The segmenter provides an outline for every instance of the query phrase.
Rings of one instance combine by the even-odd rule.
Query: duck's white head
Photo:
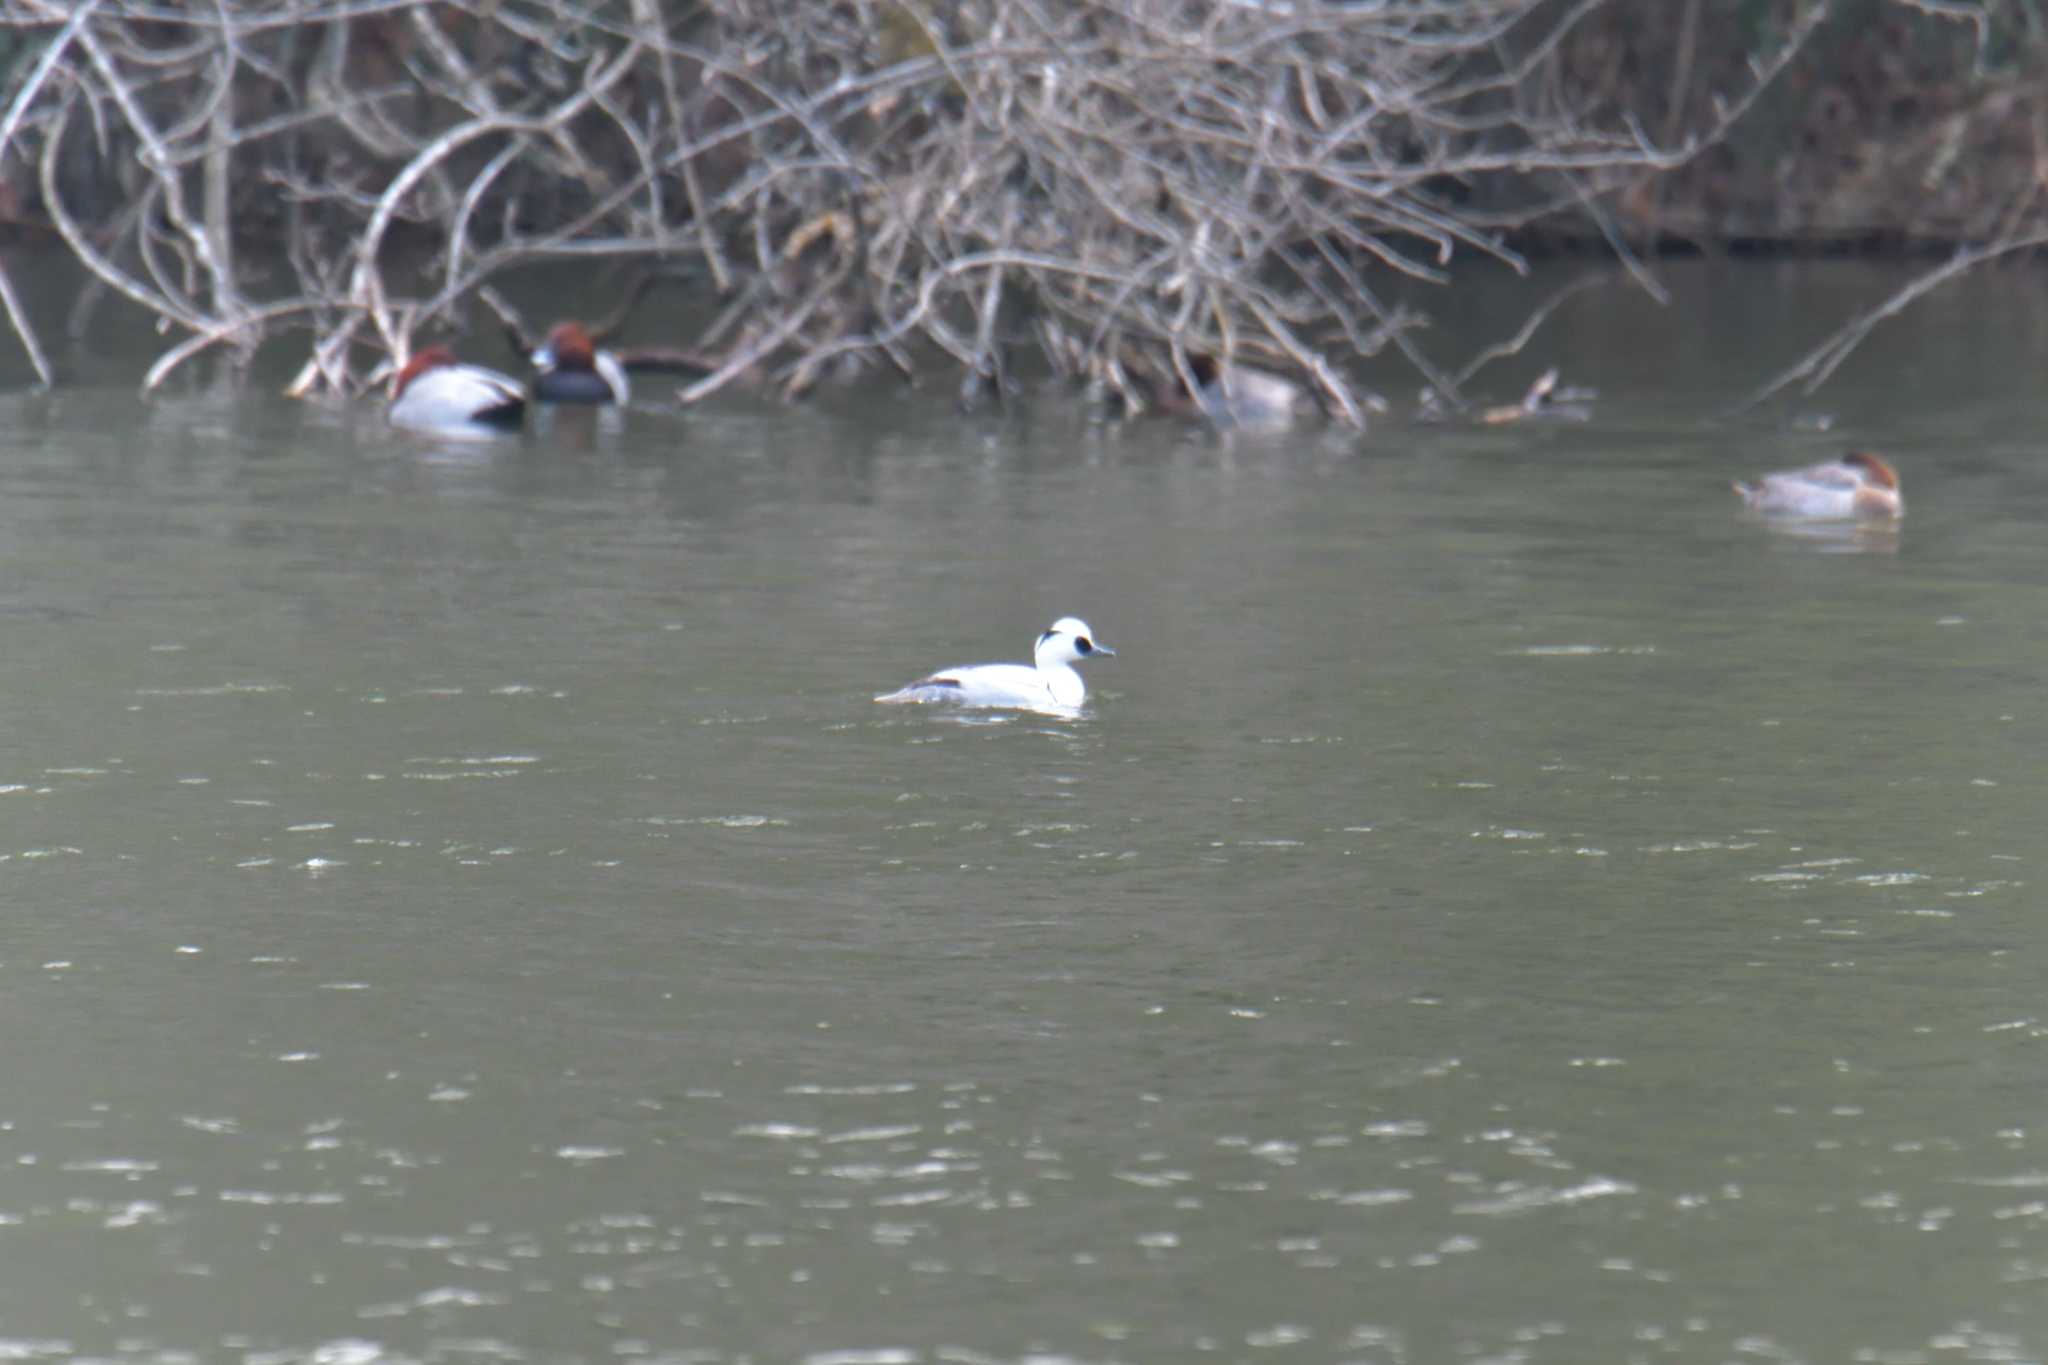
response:
[[[1114,650],[1097,642],[1089,625],[1079,618],[1065,617],[1057,621],[1039,636],[1034,649],[1034,662],[1040,668],[1049,668],[1073,663],[1081,659],[1115,655]]]

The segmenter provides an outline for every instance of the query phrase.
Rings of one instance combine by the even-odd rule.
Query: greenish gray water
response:
[[[2048,510],[2039,278],[1986,275],[1880,336],[1824,396],[1837,431],[1701,420],[1899,278],[1857,268],[1680,269],[1670,313],[1609,293],[1576,301],[1532,358],[1606,390],[1593,424],[1485,429],[1407,426],[1225,440],[1173,424],[1098,425],[1049,398],[1005,418],[961,419],[889,392],[799,409],[638,410],[615,423],[574,412],[514,440],[442,443],[257,394],[136,400],[121,379],[2,400],[0,746],[0,1357],[33,1360],[833,1362],[2023,1360],[2048,1351],[2048,926],[2041,890]],[[1040,626],[1084,614],[1113,646],[1084,719],[954,718],[867,700],[932,665],[1023,656]],[[1895,455],[1912,511],[1897,536],[1796,537],[1743,518],[1726,482],[1853,444]],[[1512,329],[1524,298],[1505,289],[1458,299],[1473,344]]]

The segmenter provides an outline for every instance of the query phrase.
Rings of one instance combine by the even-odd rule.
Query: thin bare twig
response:
[[[1896,315],[1933,290],[1984,263],[2017,252],[2048,246],[2048,231],[2040,231],[1979,248],[1969,246],[1958,250],[1946,263],[1919,276],[1837,330],[1793,364],[1729,409],[1727,416],[1748,411],[1799,380],[1806,380],[1802,393],[1810,395],[1818,389],[1880,323]]]
[[[1607,282],[1606,276],[1599,274],[1588,274],[1557,290],[1527,317],[1515,334],[1505,341],[1492,344],[1482,349],[1455,377],[1455,384],[1461,387],[1492,361],[1518,354],[1534,336],[1537,331],[1564,302],[1582,291]]]
[[[11,325],[22,344],[44,389],[54,387],[53,373],[45,357],[29,318],[17,295],[4,262],[0,262],[0,303],[3,303]]]

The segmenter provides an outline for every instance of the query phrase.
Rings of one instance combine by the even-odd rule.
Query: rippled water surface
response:
[[[670,411],[653,383],[623,421],[570,412],[516,440],[441,443],[388,432],[375,415],[197,392],[139,401],[125,372],[0,401],[0,898],[0,1359],[305,1361],[1301,1362],[2039,1360],[2048,1350],[2048,769],[2048,405],[2038,277],[1983,276],[1882,334],[1801,416],[1707,419],[1900,278],[1843,268],[1678,270],[1679,305],[1662,312],[1616,291],[1581,297],[1492,386],[1509,398],[1548,360],[1604,394],[1586,426],[1377,428],[1226,439],[1166,423],[1103,425],[1051,394],[1006,416],[969,418],[893,391],[786,412],[741,401]],[[933,665],[1024,656],[1037,629],[1070,612],[1115,646],[1082,719],[956,718],[868,701]],[[1792,536],[1743,518],[1726,481],[1859,443],[1894,454],[1913,510],[1898,535]],[[1446,317],[1443,356],[1511,330],[1534,289]]]

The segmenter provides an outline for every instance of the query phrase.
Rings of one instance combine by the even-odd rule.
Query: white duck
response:
[[[1835,460],[1800,468],[1766,473],[1755,483],[1736,482],[1733,487],[1749,508],[1766,514],[1815,519],[1880,518],[1895,519],[1903,515],[1904,506],[1898,475],[1882,457],[1867,452],[1853,451]]]
[[[1114,655],[1115,651],[1096,642],[1091,628],[1080,618],[1064,617],[1040,634],[1034,647],[1034,664],[1002,663],[945,668],[873,700],[885,704],[942,703],[973,707],[1011,708],[1069,714],[1083,705],[1087,686],[1073,664],[1082,659]]]

